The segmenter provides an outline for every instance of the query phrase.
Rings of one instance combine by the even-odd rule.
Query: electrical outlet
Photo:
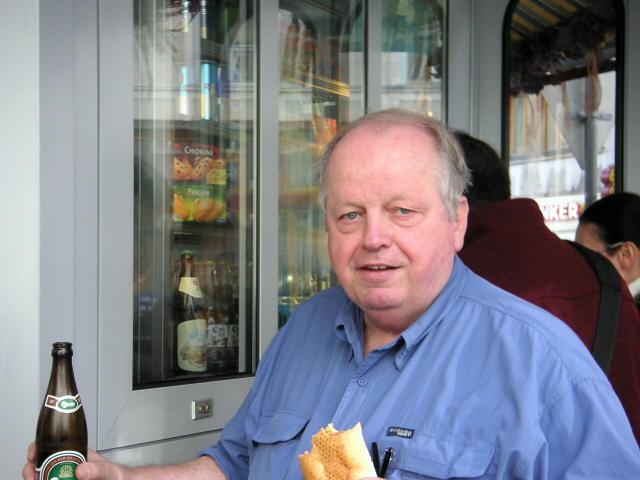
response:
[[[213,410],[213,399],[203,399],[201,400],[191,402],[191,417],[193,421],[200,418],[212,416]]]

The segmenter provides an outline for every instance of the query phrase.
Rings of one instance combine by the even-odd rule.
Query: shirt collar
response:
[[[468,271],[462,261],[456,255],[451,275],[445,286],[425,313],[419,317],[417,321],[401,334],[396,341],[382,348],[394,350],[396,366],[400,369],[404,366],[410,352],[439,324],[456,302],[466,282]],[[350,344],[352,348],[352,356],[358,361],[362,360],[364,323],[362,310],[347,297],[347,298],[339,312],[335,322],[336,333],[340,339]]]
[[[362,359],[363,345],[363,333],[364,329],[363,312],[343,291],[346,299],[339,311],[335,321],[335,327],[336,335],[343,341],[349,343],[352,349],[351,356],[359,361]]]

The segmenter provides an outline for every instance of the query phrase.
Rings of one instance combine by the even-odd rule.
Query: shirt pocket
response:
[[[284,478],[293,458],[302,433],[309,421],[310,416],[299,412],[280,411],[264,419],[252,437],[252,450],[250,458],[252,476],[257,473],[257,478],[263,478],[268,471],[269,478]]]
[[[493,446],[487,443],[479,441],[465,441],[449,438],[439,438],[422,435],[418,435],[412,439],[386,439],[381,444],[385,447],[392,447],[395,454],[388,471],[387,478],[391,480],[429,479],[480,478],[488,474],[495,450]]]

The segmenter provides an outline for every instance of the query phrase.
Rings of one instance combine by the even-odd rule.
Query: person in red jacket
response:
[[[460,258],[474,271],[496,285],[547,310],[570,326],[590,350],[593,346],[598,318],[601,285],[591,267],[577,250],[556,235],[546,226],[538,204],[531,198],[510,199],[510,183],[508,167],[491,146],[462,132],[455,133],[463,149],[466,161],[472,172],[472,185],[466,193],[471,209],[463,248],[459,253]],[[636,439],[640,442],[640,317],[633,298],[622,281],[622,292],[618,327],[612,362],[608,376],[630,420]]]

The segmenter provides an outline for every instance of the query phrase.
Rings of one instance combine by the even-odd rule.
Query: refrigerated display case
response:
[[[442,118],[443,41],[422,52],[404,32],[404,42],[391,42],[408,18],[429,18],[428,27],[441,41],[445,23],[441,3],[427,0],[410,4],[386,1],[186,0],[118,0],[113,4],[99,3],[99,37],[100,233],[97,448],[113,459],[136,463],[136,455],[121,453],[189,439],[203,447],[212,442],[248,392],[260,358],[272,338],[301,302],[320,290],[337,284],[326,254],[326,233],[312,168],[337,130],[369,109],[407,105]],[[391,81],[382,57],[405,58]],[[428,105],[423,101],[427,93],[439,98]]]
[[[258,361],[257,338],[255,240],[255,87],[255,3],[239,1],[121,1],[116,5],[98,4],[101,25],[100,82],[100,248],[97,448],[116,459],[124,459],[118,449],[154,448],[154,442],[185,438],[203,448],[213,441],[212,432],[219,431],[238,408],[238,403],[249,390]]]

